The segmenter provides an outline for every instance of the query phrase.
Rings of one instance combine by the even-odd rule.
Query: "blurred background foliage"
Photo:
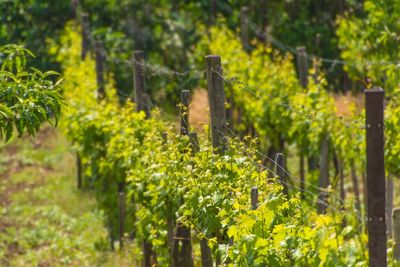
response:
[[[342,59],[354,62],[362,58],[373,60],[384,58],[389,60],[397,55],[399,21],[395,18],[400,11],[399,2],[394,0],[335,0],[195,0],[48,0],[44,1],[26,0],[0,0],[0,44],[14,43],[21,44],[35,52],[37,57],[33,65],[41,68],[59,70],[53,53],[49,53],[49,42],[58,42],[66,22],[74,18],[80,11],[89,13],[91,31],[93,38],[102,38],[106,44],[107,70],[113,73],[122,97],[128,95],[132,87],[132,71],[127,65],[120,62],[130,60],[133,49],[145,50],[147,61],[180,72],[204,68],[196,63],[203,60],[194,58],[196,45],[202,37],[208,35],[210,26],[222,24],[240,35],[240,11],[243,6],[249,7],[250,39],[268,42],[283,52],[292,52],[296,46],[305,46],[308,53],[328,60],[321,60],[321,71],[325,73],[329,84],[328,89],[335,92],[351,90],[356,91],[362,89],[369,78],[379,82],[393,76],[394,65],[385,66],[384,78],[379,65],[367,67],[362,63],[349,66],[336,60]],[[178,92],[183,89],[191,89],[195,87],[198,79],[185,77],[176,77],[172,80],[165,77],[153,77],[149,69],[148,83],[153,99],[174,104],[178,101]]]

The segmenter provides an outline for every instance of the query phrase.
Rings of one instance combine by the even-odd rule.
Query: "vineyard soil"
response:
[[[107,232],[103,224],[103,215],[96,207],[96,201],[86,192],[76,190],[75,179],[75,160],[68,144],[59,130],[44,128],[36,138],[26,137],[14,139],[2,147],[0,190],[0,266],[117,266],[130,266],[134,261],[132,252],[128,258],[127,253],[110,253],[109,248],[109,243],[107,239]]]

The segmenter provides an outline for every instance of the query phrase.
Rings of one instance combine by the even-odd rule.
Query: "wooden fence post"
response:
[[[210,114],[210,125],[212,144],[215,149],[214,153],[223,153],[226,148],[226,142],[225,138],[226,132],[226,119],[225,100],[224,83],[222,73],[221,58],[217,55],[209,55],[205,57],[206,64],[208,93]],[[203,267],[212,267],[213,265],[211,251],[205,238],[200,241],[201,250],[202,264]]]
[[[210,7],[209,22],[209,26],[213,25],[215,23],[217,16],[217,0],[209,0],[210,2]]]
[[[71,0],[71,4],[73,11],[73,15],[74,19],[77,19],[78,17],[79,12],[78,11],[80,2],[79,4],[79,0]]]
[[[243,6],[240,11],[240,35],[242,44],[245,51],[249,52],[251,48],[250,46],[249,35],[249,8],[245,6]]]
[[[114,234],[114,225],[111,219],[112,218],[109,218],[108,225],[109,236],[110,242],[110,247],[111,251],[114,251],[115,250],[114,241],[115,241]]]
[[[81,59],[84,60],[90,48],[90,40],[89,35],[90,37],[89,15],[86,13],[82,13],[81,16],[81,34],[82,32],[81,39],[82,39],[81,44]],[[80,189],[82,188],[82,163],[81,158],[79,152],[77,152],[76,155],[76,160],[77,168],[76,172],[77,180],[77,188]],[[75,16],[77,17],[78,15],[78,11],[79,1],[77,0],[71,0],[72,5],[74,8]]]
[[[299,77],[300,83],[304,89],[305,88],[308,86],[308,59],[306,49],[305,47],[298,47],[296,50],[297,62],[298,75]]]
[[[125,223],[125,198],[124,187],[124,183],[119,183],[118,186],[118,206],[119,210],[118,217],[119,225],[118,223],[119,229],[119,233],[120,251],[123,247],[124,227]]]
[[[180,257],[180,266],[185,267],[193,267],[194,263],[192,255],[191,230],[189,226],[187,226],[181,225],[182,234],[181,235],[182,239],[181,244],[182,242]],[[197,135],[193,136],[193,134],[189,134],[190,131],[189,116],[190,93],[189,90],[183,90],[181,93],[181,98],[182,106],[180,111],[181,117],[181,135],[188,135],[191,141],[196,141],[198,146],[198,140],[192,139],[197,137]],[[195,144],[191,144],[192,150],[193,155],[195,151]]]
[[[134,88],[134,98],[136,105],[136,111],[140,111],[145,110],[143,95],[145,93],[145,69],[144,52],[142,51],[134,51],[133,60],[133,66]]]
[[[105,61],[104,54],[104,46],[102,41],[96,40],[95,44],[96,60],[96,70],[97,84],[98,88],[97,90],[97,94],[98,102],[106,97],[105,87],[104,76],[104,59]]]
[[[287,186],[288,180],[287,182],[286,166],[285,157],[283,153],[276,153],[275,158],[275,173],[279,178],[279,180],[281,184],[283,187],[283,192],[287,197],[288,193],[288,184]]]
[[[255,186],[251,188],[251,202],[252,210],[256,210],[258,207],[258,188],[259,187]]]
[[[191,232],[190,228],[184,225],[178,221],[176,226],[176,230],[175,237],[173,243],[173,267],[193,267],[194,263],[192,255]],[[189,135],[190,128],[189,121],[189,102],[190,92],[187,90],[183,90],[181,93],[181,99],[180,116],[181,120],[180,135]],[[179,242],[181,242],[180,252],[179,251]]]
[[[200,151],[200,147],[197,133],[195,132],[190,132],[189,134],[190,142],[193,155],[194,154]]]
[[[305,47],[297,47],[296,50],[296,56],[298,75],[300,83],[303,88],[307,87],[309,82],[308,77],[308,56]],[[308,163],[309,171],[313,171],[313,170],[317,169],[317,159],[313,156],[312,156],[308,158]],[[301,184],[304,184],[305,180],[305,174],[299,173],[304,176],[300,176]],[[303,153],[302,150],[301,153]]]
[[[143,51],[138,50],[133,52],[132,62],[133,66],[133,73],[134,95],[134,99],[136,106],[136,112],[143,111],[147,114],[146,115],[147,119],[150,115],[150,107],[149,109],[150,101],[149,97],[145,91],[144,79],[145,81],[144,72],[145,68],[144,55]],[[143,260],[142,266],[147,267],[152,267],[152,257],[153,253],[152,245],[149,241],[145,240],[142,242]]]
[[[352,181],[353,185],[353,189],[355,196],[355,202],[356,209],[359,215],[362,216],[361,211],[361,203],[360,194],[359,183],[356,171],[354,160],[352,160],[350,164]]]
[[[213,267],[213,263],[211,250],[209,246],[208,247],[208,242],[206,238],[202,238],[200,241],[201,257],[202,267]],[[191,142],[192,153],[196,153],[201,150],[200,149],[197,133],[193,132],[188,134],[189,135]]]
[[[386,198],[385,192],[386,186],[385,178],[384,157],[384,108],[383,104],[384,100],[384,91],[379,87],[365,90],[366,100],[366,136],[367,158],[367,199],[368,213],[367,218],[368,222],[369,264],[370,267],[382,267],[387,266],[386,241],[387,241],[386,230],[386,216],[385,212]]]
[[[164,144],[167,144],[168,140],[168,133],[166,132],[162,132],[162,138],[164,142]]]
[[[167,245],[169,250],[170,256],[170,263],[171,267],[175,267],[174,248],[174,219],[170,217],[170,218],[167,219]]]
[[[86,13],[82,13],[81,18],[82,22],[81,27],[82,36],[81,53],[81,59],[84,60],[90,49],[90,28],[89,15]]]
[[[296,54],[297,66],[299,81],[303,88],[306,88],[308,84],[308,65],[306,49],[305,47],[298,47],[296,50]],[[304,192],[305,188],[305,164],[304,153],[301,149],[300,154],[300,179],[301,199],[305,198]],[[315,159],[309,159],[312,161]]]
[[[341,209],[344,210],[345,208],[345,204],[346,194],[344,185],[345,183],[344,178],[345,180],[345,175],[344,170],[345,172],[345,167],[344,160],[340,159],[339,160],[339,169],[340,193],[341,205]]]
[[[213,262],[211,250],[209,246],[208,247],[208,242],[206,238],[202,238],[200,241],[201,257],[202,267],[213,267]]]
[[[329,136],[326,134],[322,136],[321,144],[320,163],[319,186],[320,191],[318,195],[318,199],[317,208],[318,213],[325,213],[328,206],[327,202],[328,200],[328,192],[327,192],[329,185]]]
[[[206,57],[207,82],[209,103],[210,115],[210,124],[212,143],[213,147],[219,152],[222,153],[226,148],[226,142],[225,138],[226,132],[226,117],[225,102],[224,81],[222,75],[222,71],[221,60],[220,56],[214,55],[210,55]]]
[[[392,215],[393,229],[393,236],[394,242],[393,246],[394,246],[393,250],[393,254],[394,260],[399,261],[400,261],[400,208],[394,208],[393,211]]]
[[[180,263],[182,263],[178,266],[187,267],[194,267],[194,263],[192,255],[192,250],[191,235],[191,231],[190,227],[185,226],[181,228],[182,232],[181,234],[182,238],[181,243],[182,241],[182,244],[180,256]]]
[[[171,267],[175,267],[174,252],[174,232],[175,222],[174,215],[167,217],[167,245],[169,250],[170,256],[170,265]],[[163,145],[166,147],[168,142],[168,133],[166,132],[162,132]]]
[[[152,266],[151,262],[152,250],[152,245],[151,243],[147,241],[143,241],[142,245],[143,257],[143,267],[150,267]]]

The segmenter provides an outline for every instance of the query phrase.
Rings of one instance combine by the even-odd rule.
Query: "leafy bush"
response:
[[[57,124],[62,105],[62,98],[60,94],[60,86],[61,80],[53,81],[49,76],[58,75],[55,71],[42,72],[36,68],[27,69],[27,55],[34,56],[29,50],[15,45],[8,45],[0,48],[0,63],[1,67],[0,74],[0,136],[6,140],[10,139],[13,134],[15,127],[19,136],[26,132],[32,135],[36,134],[41,124],[46,121],[56,126]]]

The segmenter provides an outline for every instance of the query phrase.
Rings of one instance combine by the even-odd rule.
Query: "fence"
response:
[[[366,101],[366,139],[367,151],[366,194],[368,211],[367,218],[369,245],[370,266],[387,266],[386,245],[387,241],[386,224],[386,192],[384,160],[384,105],[384,91],[378,87],[373,89],[365,91]],[[221,59],[218,55],[210,55],[205,58],[210,115],[210,128],[212,144],[216,153],[224,153],[226,146],[226,136],[234,135],[234,131],[227,127],[227,111],[225,105],[226,101],[224,85],[227,81],[222,72]],[[176,222],[176,230],[173,229],[174,222],[169,223],[168,243],[171,250],[172,259],[171,266],[194,266],[192,256],[191,229],[180,222]],[[134,51],[131,65],[133,69],[134,83],[134,100],[138,112],[143,111],[150,117],[150,105],[149,96],[146,92],[144,82],[145,68],[144,55],[143,51]],[[324,133],[319,161],[320,175],[319,180],[317,208],[320,213],[326,213],[329,206],[328,202],[330,147],[330,138],[328,133]],[[101,41],[96,41],[94,46],[96,58],[96,67],[98,90],[97,94],[99,102],[106,97],[104,82],[104,49]],[[270,159],[276,169],[272,172],[276,174],[284,188],[283,192],[288,196],[291,192],[290,188],[295,188],[290,180],[292,178],[285,165],[285,156],[281,153],[276,153],[275,160]],[[189,91],[182,91],[182,98],[180,134],[191,136],[193,146],[198,145],[196,134],[190,132],[190,126],[188,122],[189,102]],[[306,89],[308,82],[307,67],[307,56],[305,48],[298,48],[297,53],[299,79],[302,86]],[[120,248],[123,244],[125,209],[124,183],[118,189],[119,233]],[[393,214],[393,221],[395,249],[394,254],[395,259],[400,259],[399,222],[398,209],[394,209]],[[82,59],[88,54],[90,37],[87,15],[83,15]],[[200,240],[203,266],[213,266],[211,252],[206,239]],[[304,156],[300,156],[300,191],[303,197],[306,192],[305,169],[305,163]],[[151,266],[152,249],[150,244],[143,243],[144,266]],[[252,209],[258,209],[258,188],[253,186],[249,199]],[[354,166],[351,166],[354,189],[357,199],[357,208],[360,212],[358,180],[355,173]],[[78,188],[82,188],[82,163],[78,153],[77,158],[77,182]],[[242,39],[246,50],[248,48],[248,33],[242,32]],[[308,161],[315,167],[317,159],[312,158]],[[247,13],[244,9],[242,17]],[[340,197],[343,201],[344,194]],[[217,264],[220,259],[215,259]],[[339,169],[343,172],[343,166]]]

